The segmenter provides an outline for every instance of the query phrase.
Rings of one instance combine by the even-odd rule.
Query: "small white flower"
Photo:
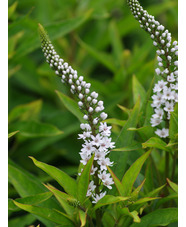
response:
[[[160,130],[162,129],[157,129],[155,132],[159,137],[164,138],[168,137],[169,135],[169,129],[162,128],[164,129]]]
[[[106,192],[101,192],[103,193],[98,194],[100,195],[96,194],[91,197],[94,199],[92,202],[92,203],[96,203],[102,198],[106,195]]]
[[[100,115],[101,119],[104,120],[106,119],[108,115],[104,112],[103,111]]]
[[[165,105],[164,110],[168,112],[170,112],[174,111],[174,104],[171,100],[171,102],[166,101],[168,102],[165,102]]]
[[[94,181],[91,181],[89,184],[86,196],[88,197],[91,196],[96,187],[94,184]]]
[[[158,118],[151,118],[151,121],[150,122],[152,127],[154,127],[158,125],[162,122],[162,120]]]

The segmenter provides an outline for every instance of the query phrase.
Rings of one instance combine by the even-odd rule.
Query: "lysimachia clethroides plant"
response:
[[[155,132],[159,137],[164,138],[169,137],[169,127],[170,113],[174,111],[174,107],[178,100],[178,46],[177,41],[172,42],[171,34],[165,27],[155,20],[154,16],[149,15],[147,11],[143,9],[137,0],[128,0],[128,4],[134,17],[139,21],[140,27],[149,33],[153,41],[153,45],[158,48],[157,53],[158,68],[155,69],[156,74],[162,78],[155,85],[153,89],[154,94],[152,95],[153,102],[151,106],[154,108],[154,114],[152,115],[151,122],[152,127],[159,127]]]
[[[108,156],[110,152],[110,149],[114,148],[114,142],[111,141],[111,126],[107,126],[107,122],[104,123],[100,122],[107,118],[107,114],[103,112],[104,108],[103,101],[98,99],[98,94],[94,91],[90,92],[91,84],[86,82],[83,76],[78,76],[78,73],[61,58],[59,56],[56,52],[47,35],[43,28],[39,23],[39,29],[43,51],[47,61],[52,69],[56,71],[54,72],[61,77],[61,82],[66,84],[70,88],[71,93],[75,95],[78,101],[78,105],[81,110],[84,114],[83,118],[87,123],[81,123],[80,127],[84,131],[80,134],[78,139],[82,139],[84,142],[80,153],[82,166],[79,175],[81,175],[81,171],[83,171],[83,166],[85,166],[90,158],[94,155],[94,160],[93,164],[91,168],[91,180],[88,189],[87,193],[87,197],[92,196],[92,203],[97,203],[98,200],[105,196],[106,192],[102,186],[106,186],[107,188],[112,189],[113,180],[110,174],[107,170],[107,166],[111,166],[114,164],[110,160]]]
[[[106,120],[108,116],[104,111],[104,102],[100,100],[97,92],[91,89],[91,84],[81,75],[59,56],[50,40],[48,35],[43,26],[39,23],[39,32],[41,40],[41,47],[47,62],[51,68],[60,79],[62,83],[68,87],[76,102],[68,97],[69,103],[80,112],[82,117],[80,127],[82,131],[77,138],[82,141],[82,147],[79,152],[80,158],[80,163],[77,175],[77,179],[72,178],[62,171],[52,166],[39,161],[32,157],[31,158],[36,166],[40,168],[57,181],[62,188],[62,192],[50,184],[45,185],[48,191],[42,194],[37,194],[35,203],[28,202],[31,197],[17,201],[14,201],[13,205],[36,215],[41,222],[46,219],[50,221],[50,226],[57,226],[52,223],[62,226],[69,226],[124,227],[136,227],[141,222],[140,226],[164,226],[177,220],[177,210],[173,208],[169,209],[155,210],[153,216],[146,217],[148,214],[141,218],[143,214],[144,209],[149,209],[151,203],[155,200],[153,207],[158,206],[159,195],[160,191],[165,189],[165,178],[161,181],[157,188],[148,189],[146,195],[143,188],[146,179],[139,178],[137,183],[136,179],[138,178],[143,165],[152,152],[153,148],[163,150],[172,152],[171,148],[166,146],[167,139],[170,137],[169,132],[171,116],[178,101],[178,47],[176,41],[172,42],[171,34],[152,16],[142,8],[137,0],[127,0],[128,4],[134,17],[139,21],[141,27],[148,32],[153,40],[153,44],[158,48],[157,53],[158,66],[155,70],[158,79],[154,86],[153,91],[151,108],[154,112],[149,121],[149,127],[156,127],[156,138],[159,142],[153,147],[154,138],[142,148],[140,141],[136,148],[141,150],[140,156],[129,168],[122,176],[116,176],[113,169],[121,160],[115,160],[115,162],[111,159],[110,152],[122,152],[121,148],[115,150],[115,143],[112,139],[111,134],[111,126],[107,125]],[[50,198],[53,194],[56,198],[55,202],[59,202],[57,208],[49,207],[35,206],[36,200],[42,197],[42,202]],[[133,110],[128,111],[130,122],[136,121],[140,111],[140,99],[138,99]],[[166,180],[175,193],[178,186],[168,179]],[[126,122],[126,133],[135,129],[128,127]],[[136,141],[130,145],[136,147]],[[130,149],[125,147],[126,151],[136,149]],[[147,178],[151,173],[147,171]],[[152,218],[161,216],[161,219]],[[168,194],[166,189],[164,193]],[[124,134],[121,133],[118,137]]]

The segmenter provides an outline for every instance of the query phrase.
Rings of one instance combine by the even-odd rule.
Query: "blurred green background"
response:
[[[9,0],[9,48],[8,52],[9,60],[9,132],[20,130],[17,134],[9,139],[9,158],[23,168],[36,175],[44,182],[51,181],[43,172],[36,168],[28,157],[30,155],[41,161],[58,167],[71,175],[76,175],[80,158],[78,153],[81,148],[81,141],[77,140],[78,134],[80,132],[78,119],[67,110],[55,92],[57,90],[71,96],[68,90],[55,75],[46,62],[40,47],[40,42],[37,27],[39,22],[45,27],[59,54],[66,61],[92,84],[92,89],[99,93],[99,97],[105,102],[105,111],[109,114],[109,118],[117,118],[121,120],[127,120],[127,115],[116,104],[122,105],[128,108],[132,108],[134,104],[132,92],[132,79],[134,75],[147,91],[154,75],[156,50],[149,36],[140,28],[139,24],[133,17],[125,0],[25,0]],[[173,39],[177,39],[178,6],[176,0],[140,0],[141,5],[159,20],[172,34]],[[12,199],[17,197],[17,191],[9,184],[9,195]],[[121,129],[119,125],[113,123],[113,134]],[[135,158],[133,154],[127,164],[131,164]]]

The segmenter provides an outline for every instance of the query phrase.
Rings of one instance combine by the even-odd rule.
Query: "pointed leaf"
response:
[[[178,185],[173,182],[167,178],[168,179],[166,179],[169,186],[177,193],[178,193]]]
[[[122,148],[121,147],[129,146],[133,143],[134,133],[136,132],[126,130],[131,127],[136,127],[138,121],[138,117],[140,106],[140,99],[138,99],[126,123],[122,129],[116,141],[116,148],[118,147]],[[115,164],[112,169],[118,178],[121,179],[125,171],[125,170],[127,163],[128,152],[119,152],[111,151],[110,156],[110,158]]]
[[[9,123],[17,119],[24,120],[28,120],[33,119],[37,117],[39,112],[40,112],[42,104],[42,102],[41,100],[37,100],[29,103],[17,106],[13,109],[11,111],[9,115]]]
[[[47,137],[56,136],[61,134],[64,133],[55,126],[47,123],[43,123],[36,121],[24,121],[20,122],[20,121],[15,123],[9,128],[17,129],[19,130],[21,135],[27,137],[33,138],[38,137]]]
[[[69,217],[61,212],[57,212],[57,210],[53,209],[52,209],[41,207],[30,205],[22,204],[15,201],[14,200],[15,205],[24,210],[42,217],[54,222],[58,224],[68,225],[70,226],[74,226],[72,221],[71,221]]]
[[[111,195],[105,195],[104,197],[97,202],[93,209],[94,210],[95,210],[103,206],[116,203],[123,201],[125,201],[129,199],[129,197],[125,197],[117,196],[116,197]]]
[[[80,122],[84,122],[83,118],[83,114],[80,110],[78,106],[77,102],[74,101],[74,100],[60,92],[61,91],[56,91],[57,94],[60,99],[66,108],[74,115],[78,118]]]
[[[20,131],[15,131],[13,132],[12,132],[8,134],[8,138],[12,137],[13,136]]]
[[[81,222],[81,226],[79,227],[84,227],[86,224],[86,220],[87,214],[81,210],[79,210],[79,217]]]
[[[133,185],[143,165],[146,160],[150,154],[151,152],[151,150],[150,150],[144,154],[134,162],[132,166],[128,169],[124,176],[122,180],[122,184],[124,189],[124,193],[123,196],[129,196],[132,190]]]
[[[152,137],[144,143],[142,143],[142,147],[144,148],[151,147],[156,148],[167,151],[170,151],[170,149],[164,141],[159,138],[155,137]]]
[[[52,195],[52,193],[50,192],[46,192],[44,193],[36,194],[34,195],[21,198],[19,198],[15,200],[14,201],[18,202],[23,204],[34,205],[41,203],[46,200],[50,198]],[[16,206],[15,205],[13,201],[14,200],[9,199],[8,204],[8,208],[9,210],[13,210],[16,211],[20,209]]]
[[[62,192],[50,185],[46,185],[44,186],[48,188],[48,190],[50,190],[52,192],[63,208],[68,215],[72,217],[74,212],[74,206],[73,208],[70,204],[69,206],[68,199],[72,197],[67,194],[63,192]]]
[[[62,171],[55,167],[41,162],[36,160],[35,158],[31,157],[30,157],[33,161],[36,166],[40,168],[54,179],[62,186],[67,193],[75,197],[77,196],[77,184],[75,180]]]
[[[119,120],[115,118],[110,118],[105,120],[102,122],[110,123],[108,124],[113,124],[121,126],[124,126],[126,122],[126,121],[123,120]]]
[[[167,208],[163,209],[159,209],[152,212],[146,215],[141,218],[141,222],[137,224],[135,223],[130,226],[131,227],[142,227],[159,226],[166,226],[171,223],[176,222],[178,219],[178,209],[176,208]]]
[[[123,186],[119,179],[118,179],[111,169],[107,166],[108,170],[110,173],[114,181],[116,187],[120,195],[123,196],[125,191]]]
[[[77,194],[78,192],[78,198],[81,204],[82,203],[83,203],[86,198],[86,196],[88,188],[90,177],[90,173],[91,169],[94,159],[94,154],[87,163],[82,172],[79,178],[78,183]]]
[[[135,144],[128,146],[125,147],[112,149],[112,151],[122,151],[123,152],[128,151],[132,151],[136,150],[141,149],[141,144],[139,143],[135,143]]]
[[[140,223],[141,220],[140,219],[138,215],[138,212],[136,211],[132,211],[131,213],[127,207],[126,208],[122,208],[120,212],[122,215],[126,215],[132,217],[134,222],[139,223]]]
[[[134,102],[135,104],[137,100],[140,95],[141,102],[141,106],[143,105],[146,99],[146,92],[145,90],[138,80],[134,74],[133,76],[133,81],[132,79],[133,87],[133,96]]]
[[[112,56],[107,54],[103,52],[99,52],[99,51],[95,49],[91,46],[86,43],[78,37],[76,37],[76,38],[78,42],[81,46],[83,48],[90,54],[98,61],[101,63],[111,71],[114,72],[116,71],[115,65],[114,67],[113,62]]]
[[[136,205],[144,203],[158,199],[160,199],[160,197],[151,198],[149,197],[144,197],[146,198],[142,198],[134,202],[133,204]]]

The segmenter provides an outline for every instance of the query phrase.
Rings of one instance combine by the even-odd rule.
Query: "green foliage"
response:
[[[154,70],[156,66],[155,51],[149,38],[132,16],[126,3],[122,0],[101,0],[87,1],[63,0],[59,1],[41,0],[19,1],[9,0],[8,18],[9,22],[9,49],[8,53],[9,65],[9,196],[9,226],[45,226],[49,227],[60,226],[96,226],[96,212],[101,212],[102,218],[102,225],[106,227],[165,226],[177,221],[177,194],[178,190],[177,179],[178,106],[172,113],[169,126],[170,132],[169,140],[160,139],[154,134],[154,130],[149,124],[152,113],[151,98],[152,88],[155,80],[154,75]],[[93,160],[91,159],[85,167],[81,176],[76,177],[80,158],[81,141],[77,140],[77,135],[80,131],[79,123],[84,121],[75,99],[75,102],[66,87],[59,80],[44,61],[43,53],[40,49],[40,42],[38,34],[38,22],[44,25],[54,45],[66,62],[70,64],[82,75],[92,84],[91,89],[96,91],[105,104],[105,111],[110,117],[105,121],[112,126],[113,139],[116,143],[116,148],[111,151],[110,158],[114,163],[113,168],[108,168],[114,180],[113,189],[95,205],[91,204],[90,199],[86,197],[90,171]],[[142,5],[168,28],[172,34],[173,40],[177,39],[177,1],[148,2],[141,0]],[[166,175],[165,162],[167,153],[169,157],[169,168]],[[32,160],[36,166],[29,160],[28,156],[33,156]]]

